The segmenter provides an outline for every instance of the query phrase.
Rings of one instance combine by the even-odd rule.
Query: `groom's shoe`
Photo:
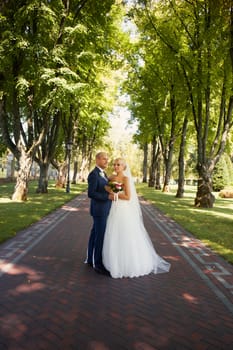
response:
[[[96,267],[94,268],[95,272],[96,272],[100,274],[107,275],[105,276],[110,276],[110,272],[107,270],[103,268],[100,268]]]
[[[84,263],[91,267],[93,267],[93,263],[89,262],[88,262],[86,259]]]

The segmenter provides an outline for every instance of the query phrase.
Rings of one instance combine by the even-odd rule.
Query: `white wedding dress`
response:
[[[170,268],[170,264],[160,257],[155,250],[148,234],[144,226],[142,215],[135,188],[131,175],[129,169],[126,173],[130,180],[131,200],[121,200],[113,201],[107,223],[104,240],[102,255],[104,265],[113,278],[131,277],[137,277],[153,273],[161,273],[168,272]]]

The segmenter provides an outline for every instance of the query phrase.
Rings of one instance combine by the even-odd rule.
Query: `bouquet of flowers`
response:
[[[110,181],[108,184],[110,188],[111,188],[114,193],[117,193],[123,190],[123,184],[115,181]]]

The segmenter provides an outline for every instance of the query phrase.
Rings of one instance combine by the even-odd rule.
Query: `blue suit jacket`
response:
[[[108,199],[108,193],[105,189],[104,186],[108,183],[107,179],[106,179],[100,175],[100,169],[96,167],[89,173],[88,178],[88,197],[91,198],[90,209],[90,214],[93,216],[108,216],[111,205],[111,200]]]

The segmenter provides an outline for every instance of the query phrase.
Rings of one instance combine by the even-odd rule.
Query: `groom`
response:
[[[102,262],[102,251],[107,218],[110,210],[111,204],[111,195],[106,191],[104,186],[107,185],[108,181],[107,177],[104,171],[108,164],[108,158],[106,152],[99,152],[96,156],[96,166],[90,173],[88,177],[88,196],[91,200],[90,205],[90,213],[93,218],[93,224],[90,235],[89,239],[87,256],[86,263],[87,263],[94,268],[96,272],[104,274],[108,274],[108,272],[105,268]]]

